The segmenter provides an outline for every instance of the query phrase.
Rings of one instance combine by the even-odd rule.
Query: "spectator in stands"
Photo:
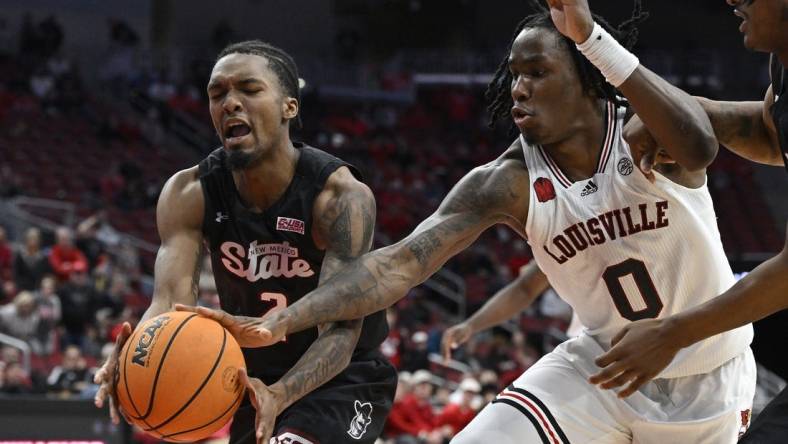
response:
[[[50,269],[48,259],[40,248],[41,236],[39,229],[32,227],[26,230],[24,237],[24,244],[17,251],[14,262],[14,278],[18,287],[22,290],[32,291],[36,289],[44,276]]]
[[[0,280],[6,280],[12,278],[13,256],[13,252],[8,242],[5,228],[0,225]]]
[[[457,397],[458,401],[451,401],[441,412],[436,421],[437,427],[449,427],[448,433],[451,437],[456,434],[466,426],[475,416],[478,410],[479,404],[477,400],[481,391],[481,386],[478,381],[472,378],[465,378],[460,384],[458,391],[460,392]]]
[[[39,337],[40,317],[36,309],[36,303],[34,295],[30,292],[26,291],[21,291],[14,299],[13,303],[0,307],[0,331],[28,343],[35,354],[41,354],[42,347]]]
[[[88,263],[84,254],[74,245],[72,232],[69,228],[60,226],[56,231],[56,245],[52,247],[49,256],[49,262],[60,282],[67,282],[71,276],[72,273],[77,272],[83,273],[87,271],[88,267]]]
[[[61,364],[53,368],[47,379],[48,392],[64,397],[69,397],[73,395],[78,395],[90,387],[92,379],[92,371],[88,368],[87,363],[79,347],[75,346],[68,346],[64,352]]]
[[[0,305],[7,303],[13,300],[17,293],[18,293],[18,289],[16,285],[14,280],[9,280],[2,282],[2,286],[0,289]]]
[[[428,335],[425,331],[416,331],[410,338],[410,345],[403,354],[402,359],[402,369],[412,372],[421,369],[425,369],[429,367],[429,363],[427,347]]]
[[[414,373],[410,380],[413,387],[413,391],[404,395],[400,401],[396,400],[388,417],[387,428],[389,436],[393,437],[398,444],[407,444],[423,442],[441,442],[440,433],[434,433],[435,427],[435,416],[430,402],[433,390],[432,375],[428,370],[419,370]]]
[[[56,328],[61,320],[62,316],[62,309],[60,299],[55,290],[55,279],[51,276],[42,278],[40,287],[36,294],[36,302],[38,309],[38,314],[40,318],[39,335],[42,347],[42,353],[48,355],[54,352],[55,341],[56,337]]]
[[[94,321],[94,314],[97,308],[98,296],[86,272],[84,271],[74,271],[70,276],[70,280],[59,289],[59,294],[61,298],[62,312],[62,319],[66,334],[63,339],[66,344],[72,344],[81,345],[82,343],[86,326]]]
[[[11,362],[5,364],[3,385],[0,388],[0,392],[8,394],[29,394],[34,392],[33,383],[30,375],[19,362]]]

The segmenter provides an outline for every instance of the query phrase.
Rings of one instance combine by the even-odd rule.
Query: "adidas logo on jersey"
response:
[[[581,193],[581,196],[585,196],[589,195],[598,191],[598,187],[593,181],[589,181],[584,188]]]

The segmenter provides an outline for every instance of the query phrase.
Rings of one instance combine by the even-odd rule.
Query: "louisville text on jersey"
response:
[[[223,243],[220,248],[222,256],[221,261],[227,270],[239,277],[247,279],[250,283],[261,279],[278,278],[310,277],[314,275],[311,265],[306,260],[299,258],[298,249],[290,246],[287,242],[271,244],[258,244],[256,240],[250,243],[248,250],[238,243],[228,241]]]
[[[668,201],[660,201],[650,205],[645,203],[621,209],[615,209],[572,225],[564,229],[562,234],[555,236],[550,244],[544,245],[544,249],[557,263],[562,264],[574,257],[578,252],[603,243],[637,233],[669,226],[669,221],[667,217]]]

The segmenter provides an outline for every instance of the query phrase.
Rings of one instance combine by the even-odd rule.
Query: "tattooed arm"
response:
[[[155,262],[154,285],[154,292],[151,304],[142,317],[140,324],[150,318],[171,310],[175,303],[194,305],[197,299],[198,283],[203,250],[201,228],[203,219],[204,203],[201,186],[197,174],[197,166],[177,173],[164,185],[157,207],[157,225],[161,241]],[[115,400],[114,371],[117,361],[117,355],[131,332],[130,324],[124,323],[121,333],[117,336],[115,349],[110,357],[95,375],[94,382],[101,385],[93,402],[101,408],[109,395],[110,399],[110,414],[114,423],[120,422]]]
[[[698,100],[710,119],[716,135],[720,143],[740,156],[756,162],[779,166],[783,165],[782,154],[779,145],[776,129],[769,110],[774,102],[774,95],[771,86],[766,93],[764,100],[760,102],[732,102],[716,101],[699,97]]]
[[[519,142],[515,142],[505,154],[495,161],[474,169],[456,184],[435,213],[419,225],[411,234],[396,244],[367,253],[315,290],[291,306],[262,321],[263,334],[269,333],[267,341],[280,338],[284,334],[300,331],[308,327],[338,320],[359,318],[387,307],[403,297],[410,289],[424,281],[450,258],[467,247],[487,228],[496,223],[506,223],[522,234],[528,206],[528,176],[522,161]]]
[[[312,235],[318,246],[325,248],[326,252],[321,271],[320,280],[321,285],[338,272],[354,259],[369,251],[372,244],[376,213],[374,196],[368,187],[355,179],[347,168],[343,167],[331,175],[323,191],[316,200],[313,213],[315,222]],[[282,404],[280,411],[340,373],[349,363],[361,330],[363,319],[318,324],[319,336],[294,366],[276,383],[270,387],[281,397]]]

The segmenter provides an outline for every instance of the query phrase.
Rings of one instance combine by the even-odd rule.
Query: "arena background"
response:
[[[306,83],[302,104],[303,129],[294,136],[359,165],[378,200],[377,246],[398,240],[434,209],[453,184],[468,170],[497,156],[511,139],[508,126],[488,130],[482,95],[490,75],[503,56],[516,23],[529,12],[525,2],[497,0],[137,0],[0,0],[0,225],[5,233],[0,239],[0,443],[37,440],[115,442],[146,439],[127,428],[115,428],[89,400],[96,389],[88,382],[123,320],[135,321],[147,306],[151,292],[151,269],[158,242],[153,209],[162,184],[174,171],[193,165],[218,143],[208,119],[205,86],[215,55],[226,43],[257,37],[284,48],[295,57]],[[506,228],[492,229],[426,284],[414,290],[389,313],[392,332],[383,349],[406,375],[427,368],[434,392],[427,398],[438,416],[463,376],[472,375],[483,387],[475,406],[563,339],[570,312],[549,292],[517,320],[478,337],[445,366],[436,358],[441,332],[479,307],[487,297],[513,279],[530,257],[526,243]],[[767,55],[746,52],[737,29],[739,21],[723,0],[645,0],[652,17],[642,25],[636,53],[647,66],[688,92],[718,99],[761,100],[768,83]],[[746,272],[781,248],[788,209],[783,170],[746,163],[723,150],[709,171],[709,186],[715,202],[724,244],[735,272]],[[755,357],[765,367],[763,390],[767,398],[788,374],[784,359],[788,316],[778,315],[756,324]],[[87,257],[88,268],[46,278],[58,227],[71,228],[75,244]],[[29,228],[41,230],[40,252],[32,255],[35,273],[22,275],[18,266]],[[630,1],[592,2],[592,9],[616,24],[630,16]],[[200,304],[214,306],[218,303],[209,269],[201,277]]]

